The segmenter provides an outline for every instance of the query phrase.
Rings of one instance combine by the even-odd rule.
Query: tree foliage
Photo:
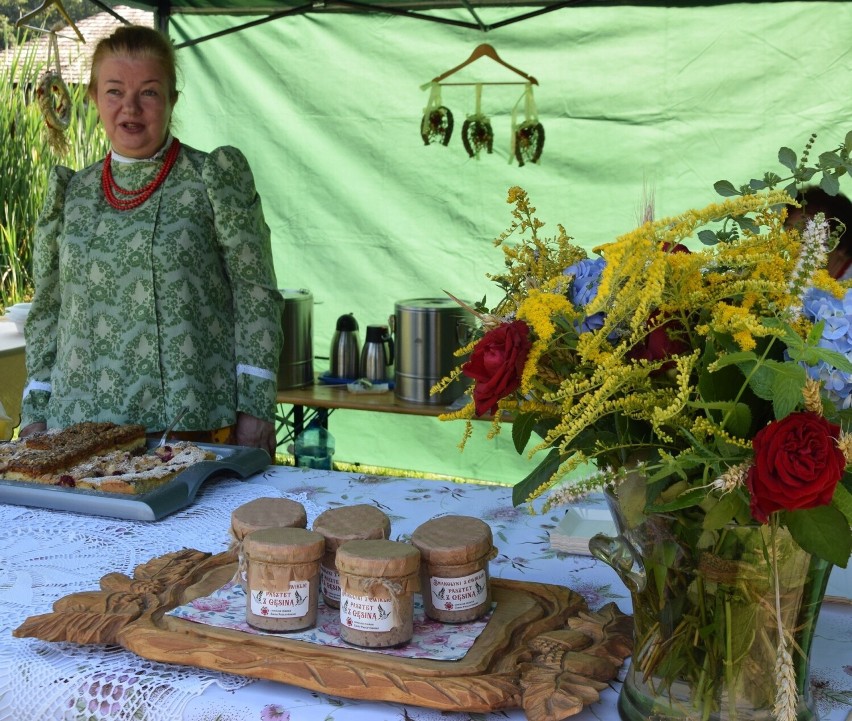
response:
[[[28,299],[32,293],[32,256],[34,227],[45,198],[49,172],[52,166],[61,164],[78,170],[103,157],[108,148],[108,142],[98,122],[96,108],[85,100],[85,86],[73,85],[69,88],[72,111],[69,126],[65,132],[68,142],[67,152],[60,154],[51,143],[41,111],[32,97],[32,87],[18,82],[18,78],[37,78],[42,70],[31,57],[23,55],[23,45],[13,50],[13,62],[5,71],[0,67],[0,134],[3,138],[0,148],[0,213],[0,313],[5,306]]]
[[[39,0],[0,0],[0,50],[16,45],[22,36],[24,29],[15,29],[15,23],[24,15],[40,6]],[[49,30],[65,27],[67,23],[53,3],[49,8],[32,18],[28,25]],[[72,20],[77,21],[101,11],[101,8],[88,0],[62,0],[62,5]]]

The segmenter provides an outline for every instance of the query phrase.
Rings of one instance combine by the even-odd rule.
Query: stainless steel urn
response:
[[[282,326],[283,340],[276,386],[281,390],[303,387],[314,383],[313,352],[313,330],[312,326],[313,306],[313,296],[310,291],[303,289],[279,289],[283,299],[281,322]]]
[[[455,356],[455,351],[468,343],[475,320],[473,315],[449,298],[416,298],[396,302],[395,307],[396,355],[395,381],[395,395],[400,400],[423,403],[448,405],[462,395],[469,380],[463,377],[455,381],[443,391],[434,395],[430,394],[431,388],[457,365],[464,362],[465,358]]]

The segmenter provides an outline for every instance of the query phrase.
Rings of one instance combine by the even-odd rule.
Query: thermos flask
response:
[[[360,367],[360,377],[366,378],[372,382],[386,382],[392,377],[392,367],[394,360],[394,347],[393,340],[387,325],[368,325],[366,333],[366,338],[361,352]]]
[[[358,324],[353,314],[349,313],[338,318],[330,349],[330,377],[346,379],[355,379],[359,377],[360,343],[358,333]]]

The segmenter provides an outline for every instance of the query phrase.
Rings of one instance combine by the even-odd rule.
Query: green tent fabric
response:
[[[717,3],[688,8],[636,4],[570,7],[488,32],[383,14],[311,14],[282,18],[180,49],[183,91],[176,110],[176,135],[203,150],[230,143],[243,149],[252,164],[272,234],[280,288],[308,288],[314,295],[314,349],[326,356],[337,316],[351,311],[362,326],[385,322],[399,300],[452,294],[470,300],[499,298],[485,274],[502,268],[502,252],[491,243],[511,222],[506,190],[517,185],[526,189],[551,235],[559,222],[587,249],[612,239],[637,225],[645,193],[653,197],[658,218],[716,201],[712,183],[724,177],[738,185],[769,170],[782,171],[775,156],[782,144],[800,152],[812,132],[818,132],[817,148],[835,147],[852,127],[852,4],[831,2]],[[512,483],[531,470],[531,461],[514,453],[508,425],[498,439],[486,440],[489,423],[480,422],[464,454],[456,449],[464,426],[432,419],[336,411],[329,425],[337,441],[336,459]],[[524,119],[523,85],[483,85],[480,110],[490,117],[494,133],[493,153],[468,158],[458,131],[477,105],[474,85],[445,85],[441,100],[455,115],[456,129],[448,145],[423,145],[419,124],[430,94],[420,86],[469,57],[473,49],[486,41],[504,61],[538,79],[533,98],[547,135],[540,163],[519,166],[510,155],[512,110]],[[177,44],[224,31],[252,18],[174,13],[168,29]],[[448,79],[460,82],[521,81],[520,76],[484,57]],[[479,8],[478,13],[494,24],[517,12],[506,8]],[[465,10],[450,10],[442,15],[467,20]]]

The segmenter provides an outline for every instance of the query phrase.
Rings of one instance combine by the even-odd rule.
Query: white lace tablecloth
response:
[[[490,523],[499,555],[491,564],[492,576],[566,585],[584,595],[593,609],[614,600],[623,611],[630,612],[629,594],[610,568],[589,557],[558,554],[549,548],[547,531],[559,521],[559,515],[533,516],[511,505],[511,489],[505,487],[391,478],[275,466],[245,482],[219,479],[204,487],[192,507],[156,523],[125,521],[0,504],[0,721],[70,720],[221,721],[522,721],[526,718],[520,709],[486,714],[446,713],[399,704],[340,699],[278,683],[250,679],[187,667],[150,662],[120,648],[47,643],[32,639],[14,639],[10,633],[29,616],[49,612],[55,600],[74,592],[97,589],[100,578],[110,572],[132,573],[135,566],[161,554],[187,547],[214,553],[227,549],[231,510],[260,496],[285,496],[304,503],[310,521],[324,508],[357,503],[373,503],[391,516],[393,539],[406,539],[421,522],[443,513],[475,515]],[[852,606],[828,602],[823,608],[812,655],[812,677],[822,721],[845,721],[852,701]],[[616,720],[617,683],[601,700],[575,717],[579,721]]]

